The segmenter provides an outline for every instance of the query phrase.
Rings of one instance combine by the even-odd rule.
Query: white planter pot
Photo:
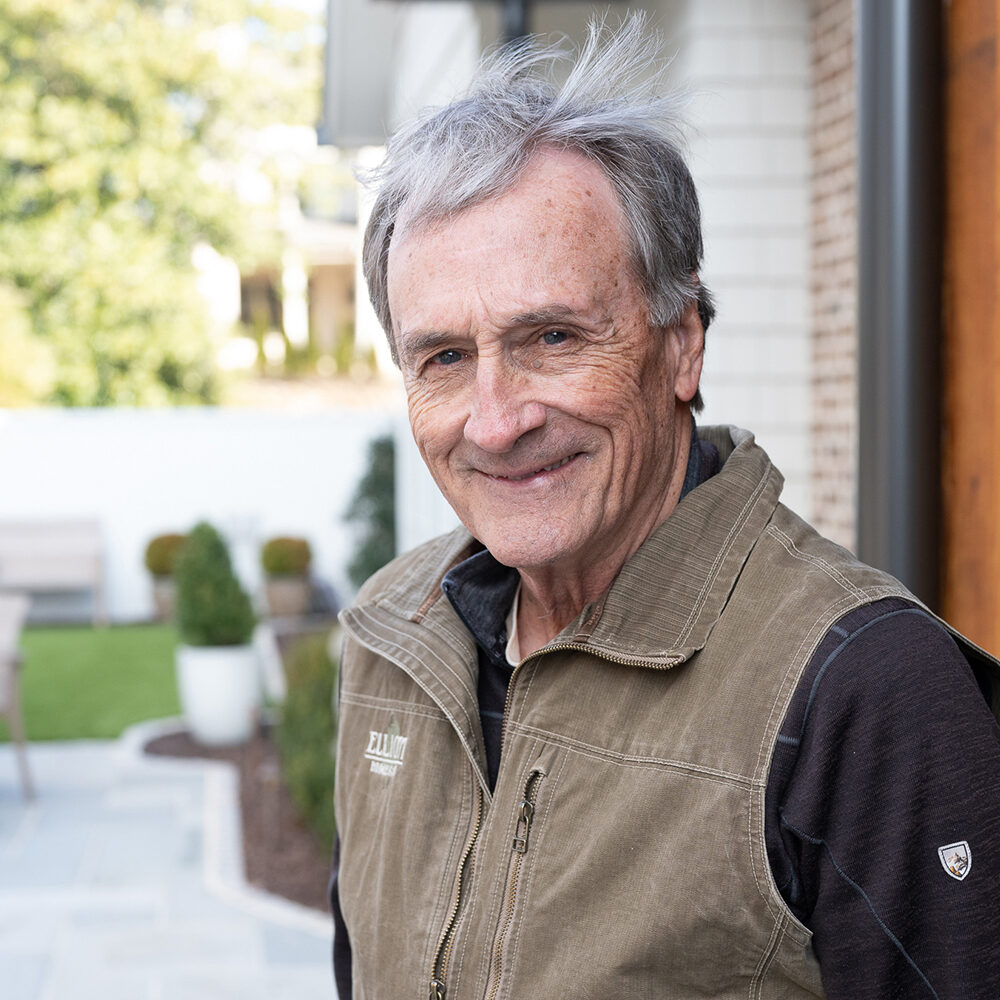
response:
[[[256,649],[251,645],[220,647],[195,647],[179,645],[176,652],[177,678],[182,709],[190,732],[195,741],[207,746],[231,745],[246,742],[253,733],[260,704],[260,687]]]

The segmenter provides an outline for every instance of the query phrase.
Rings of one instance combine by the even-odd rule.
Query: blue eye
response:
[[[434,363],[447,366],[453,364],[462,359],[463,355],[460,351],[449,349],[436,354],[432,359]]]
[[[541,338],[545,344],[552,346],[560,344],[564,342],[568,336],[566,332],[558,330],[551,330],[544,333]]]

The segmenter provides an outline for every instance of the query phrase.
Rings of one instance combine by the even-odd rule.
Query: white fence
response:
[[[354,549],[356,535],[342,518],[364,468],[369,439],[393,430],[399,418],[392,414],[352,410],[299,413],[195,408],[163,410],[46,410],[0,411],[0,520],[98,519],[102,530],[106,595],[111,621],[140,620],[152,616],[150,582],[143,564],[144,547],[154,534],[187,530],[200,518],[213,522],[228,537],[239,574],[256,595],[260,591],[259,544],[276,533],[307,536],[314,550],[314,573],[333,585],[342,603],[352,594],[344,569]],[[86,618],[86,605],[77,612]]]

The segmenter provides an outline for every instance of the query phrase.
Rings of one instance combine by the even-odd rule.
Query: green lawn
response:
[[[22,672],[22,697],[27,735],[30,740],[89,738],[114,738],[134,722],[178,714],[180,710],[175,686],[173,653],[177,635],[172,627],[160,625],[96,628],[83,627],[29,628],[22,633],[21,645],[26,659]],[[6,727],[0,722],[0,740],[7,737]]]

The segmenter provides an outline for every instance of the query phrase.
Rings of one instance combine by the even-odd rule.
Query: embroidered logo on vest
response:
[[[398,768],[402,766],[408,737],[400,735],[400,729],[397,720],[393,717],[386,732],[371,731],[364,756],[369,760],[371,772],[388,777],[394,777]]]
[[[959,881],[964,880],[971,870],[972,859],[971,854],[971,849],[966,841],[962,841],[946,845],[938,848],[938,854],[943,867],[949,875]]]

